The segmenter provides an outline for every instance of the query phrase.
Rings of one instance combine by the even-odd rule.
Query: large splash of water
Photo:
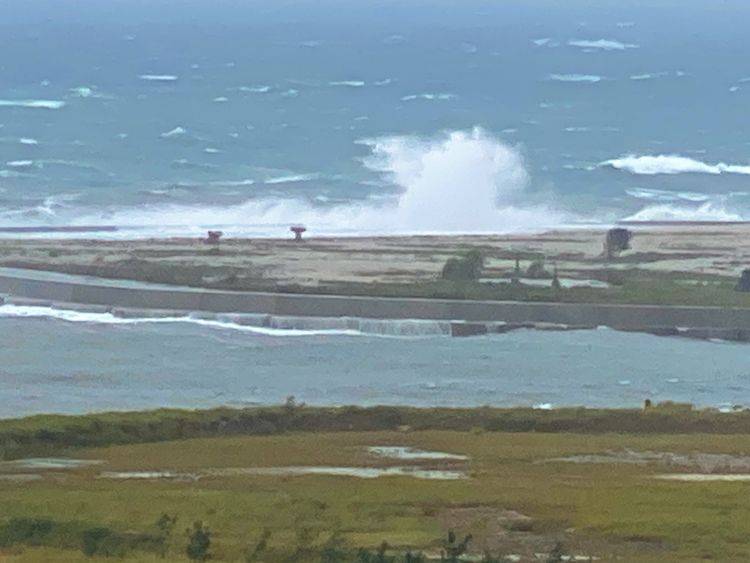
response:
[[[182,232],[216,226],[224,227],[230,234],[281,234],[292,223],[305,223],[315,234],[364,234],[486,232],[507,232],[538,229],[560,223],[564,215],[548,206],[532,206],[524,203],[529,183],[529,175],[520,150],[503,142],[480,128],[465,131],[451,131],[432,138],[394,136],[361,141],[372,150],[363,163],[400,189],[400,196],[389,203],[353,204],[323,208],[310,206],[298,200],[252,200],[232,207],[189,206],[179,205],[130,208],[115,210],[106,216],[89,214],[76,220],[78,224],[107,223],[124,226],[144,226],[153,228],[178,227]]]

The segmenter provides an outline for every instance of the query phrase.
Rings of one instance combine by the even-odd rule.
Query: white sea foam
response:
[[[18,141],[20,144],[30,146],[35,146],[39,144],[39,143],[36,139],[30,138],[20,138]]]
[[[270,91],[272,87],[265,85],[260,86],[242,86],[237,89],[242,92],[253,93],[266,93]]]
[[[645,73],[630,75],[630,80],[639,81],[647,80],[664,77],[669,75],[671,73],[664,71],[659,72]]]
[[[559,43],[548,37],[540,38],[532,40],[532,42],[535,46],[542,47],[555,47],[559,45]]]
[[[379,80],[374,82],[373,84],[377,86],[383,86],[391,84],[394,80],[390,78],[384,78],[386,79]]]
[[[685,201],[697,203],[709,201],[711,197],[706,194],[694,192],[674,192],[665,190],[641,188],[633,188],[626,190],[627,194],[635,198],[653,201],[668,202]]]
[[[10,168],[31,168],[35,163],[31,160],[17,160],[15,161],[10,161],[6,162],[6,166]]]
[[[400,99],[403,101],[410,101],[422,99],[425,100],[450,100],[458,97],[454,94],[448,93],[422,93],[420,94],[413,94],[404,96]]]
[[[728,210],[723,205],[711,202],[707,202],[699,206],[676,205],[662,204],[649,206],[628,217],[627,220],[634,221],[739,221],[744,220],[742,216]]]
[[[603,80],[602,76],[597,75],[581,74],[550,74],[549,79],[554,81],[578,83],[597,83]]]
[[[173,82],[178,81],[179,77],[175,75],[161,74],[143,74],[139,75],[139,79],[146,81],[159,82]]]
[[[357,87],[361,87],[365,86],[365,82],[358,80],[344,80],[340,81],[333,81],[329,82],[329,86],[336,86]]]
[[[0,107],[12,107],[34,109],[46,109],[55,110],[63,108],[67,104],[63,101],[53,100],[0,100]]]
[[[750,175],[750,165],[743,165],[720,163],[712,164],[679,155],[674,154],[670,155],[627,155],[622,157],[601,162],[598,166],[609,167],[639,175],[649,175],[666,174],[671,175],[685,173],[696,173],[717,175],[726,173]]]
[[[482,232],[512,232],[537,230],[565,223],[570,219],[567,215],[546,205],[529,204],[526,190],[529,180],[522,154],[517,148],[506,144],[479,128],[471,130],[447,132],[433,138],[402,136],[378,138],[361,141],[372,152],[363,162],[368,169],[380,173],[386,184],[398,186],[399,194],[385,199],[331,206],[312,206],[300,200],[254,199],[232,206],[155,205],[107,210],[106,214],[84,213],[72,220],[76,224],[95,224],[102,223],[145,227],[150,233],[201,233],[205,228],[218,227],[235,234],[287,236],[289,224],[303,223],[315,234],[364,234]],[[301,174],[267,178],[276,183],[288,182]]]
[[[146,317],[126,318],[107,313],[88,312],[65,309],[60,309],[44,306],[33,306],[5,304],[0,306],[0,318],[51,318],[66,322],[115,325],[160,324],[188,323],[218,329],[225,329],[272,336],[305,336],[328,335],[360,335],[359,331],[345,330],[304,330],[271,328],[233,323],[190,316]]]
[[[165,139],[179,137],[183,136],[187,134],[187,130],[181,126],[177,126],[171,130],[160,134],[160,137]]]
[[[293,183],[310,181],[316,179],[320,177],[320,175],[316,173],[309,173],[307,174],[296,174],[273,177],[268,178],[263,182],[266,184],[274,184]]]
[[[614,51],[612,50],[620,51],[628,49],[634,49],[639,47],[639,45],[623,43],[617,40],[605,39],[592,40],[582,39],[573,39],[568,41],[568,45],[571,46],[587,49],[596,49],[608,51]]]
[[[229,101],[227,97],[223,96],[219,96],[221,97],[216,97],[211,100],[215,103],[225,103]]]

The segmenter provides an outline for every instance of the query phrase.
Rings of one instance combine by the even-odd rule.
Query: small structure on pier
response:
[[[290,231],[294,233],[295,237],[294,239],[297,243],[298,242],[302,241],[302,237],[303,233],[307,230],[305,226],[299,225],[294,225],[290,227]]]
[[[220,242],[220,240],[223,235],[223,231],[208,231],[206,240],[205,241],[206,244],[218,246]]]

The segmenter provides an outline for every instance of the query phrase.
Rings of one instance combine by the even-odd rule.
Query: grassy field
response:
[[[270,435],[229,435],[93,447],[56,444],[54,455],[103,462],[76,468],[24,468],[5,462],[0,468],[0,559],[11,561],[90,561],[82,550],[93,545],[94,557],[108,553],[132,561],[186,560],[187,528],[201,520],[211,531],[210,553],[216,561],[388,561],[356,554],[361,547],[375,552],[384,541],[389,543],[386,557],[416,550],[438,558],[449,530],[474,536],[468,550],[479,559],[487,552],[496,558],[518,556],[521,561],[540,560],[534,555],[554,552],[628,561],[750,560],[750,505],[745,501],[750,482],[683,482],[656,479],[655,475],[707,471],[685,464],[575,463],[554,458],[617,452],[657,452],[741,455],[750,451],[750,434],[654,433],[513,432],[480,430],[418,430],[401,426],[398,430],[307,431],[288,430]],[[289,467],[400,468],[460,472],[459,480],[421,479],[410,475],[369,478],[335,475],[254,474],[252,469]],[[374,446],[401,446],[462,455],[467,459],[398,460],[375,455],[367,449]],[[169,535],[155,525],[164,513],[178,518]],[[36,428],[38,434],[41,418],[2,423]],[[137,472],[138,478],[110,478],[120,472]],[[461,418],[456,413],[434,417],[443,421]]]

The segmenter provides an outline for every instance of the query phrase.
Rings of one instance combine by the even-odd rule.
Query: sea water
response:
[[[501,232],[583,222],[609,222],[624,218],[737,220],[749,216],[747,109],[750,92],[750,44],[746,39],[750,8],[746,1],[650,0],[639,2],[568,0],[449,1],[327,0],[284,2],[273,0],[72,2],[8,0],[0,15],[0,226],[115,225],[139,229],[102,236],[194,233],[216,225],[235,235],[277,235],[301,221],[314,233]]]
[[[248,330],[238,325],[179,321],[116,319],[95,312],[74,319],[64,314],[20,315],[4,307],[0,319],[0,417],[13,417],[46,412],[81,413],[95,411],[179,407],[246,406],[282,403],[289,396],[312,405],[381,404],[427,406],[527,406],[545,409],[564,406],[639,407],[647,397],[653,401],[670,400],[728,409],[746,403],[750,392],[750,372],[745,344],[700,341],[603,330],[559,332],[527,331],[462,339],[445,336],[381,336],[281,329]]]

